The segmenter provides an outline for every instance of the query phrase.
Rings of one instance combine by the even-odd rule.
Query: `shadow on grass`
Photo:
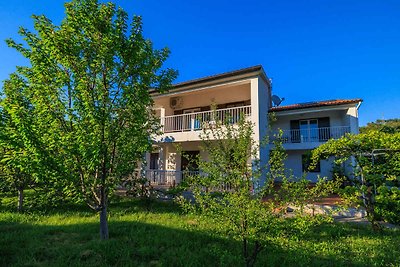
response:
[[[110,220],[110,239],[106,241],[99,240],[98,223],[82,223],[56,226],[0,221],[0,266],[244,266],[241,256],[241,243],[200,229],[193,229],[189,223],[186,228],[168,227],[140,222]],[[320,240],[320,236],[316,234],[303,241],[294,241],[282,240],[278,238],[272,241],[271,245],[261,252],[256,266],[391,266],[396,266],[400,264],[399,259],[396,255],[395,244],[391,247],[375,246],[367,249],[363,252],[342,241],[340,251],[326,240],[334,241],[335,237]],[[378,240],[386,241],[391,240],[391,234]],[[329,233],[336,229],[328,225],[325,230]],[[386,254],[388,249],[392,250],[390,255]]]
[[[149,212],[157,214],[171,213],[182,214],[182,209],[177,204],[172,201],[166,201],[154,199],[140,199],[130,198],[120,197],[122,198],[117,198],[112,201],[109,206],[110,210],[120,213],[145,212]]]
[[[162,201],[154,199],[146,199],[130,198],[117,196],[113,196],[108,207],[108,212],[122,214],[127,213],[148,212],[160,214],[167,213],[182,213],[181,207],[170,201]],[[84,203],[72,203],[70,202],[60,203],[56,206],[48,204],[42,203],[37,204],[29,199],[25,204],[23,213],[33,214],[48,215],[67,213],[78,213],[89,216],[95,213],[89,207]],[[7,196],[7,201],[3,201],[3,203],[0,202],[0,212],[17,212],[17,196]],[[1,195],[0,200],[1,201]]]

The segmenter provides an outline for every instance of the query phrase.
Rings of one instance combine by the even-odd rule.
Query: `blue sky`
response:
[[[153,41],[156,48],[167,46],[173,51],[165,66],[176,68],[180,74],[176,82],[192,79],[255,65],[262,64],[268,76],[273,78],[273,92],[285,98],[284,104],[333,99],[363,98],[364,102],[360,108],[360,125],[364,125],[368,122],[383,118],[400,118],[400,1],[394,0],[351,0],[344,0],[240,1],[232,0],[208,1],[190,1],[114,0],[131,15],[135,14],[143,16],[145,36]],[[60,23],[64,15],[63,1],[53,0],[20,0],[18,1],[0,1],[0,81],[6,79],[9,73],[14,71],[16,65],[28,64],[17,52],[7,47],[3,40],[10,37],[18,39],[17,32],[19,25],[33,30],[31,14],[45,14],[56,24]]]

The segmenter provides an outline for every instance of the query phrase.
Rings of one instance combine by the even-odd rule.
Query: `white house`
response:
[[[279,129],[283,130],[283,146],[287,152],[288,157],[285,163],[287,169],[291,171],[295,177],[301,177],[305,171],[308,171],[306,178],[314,182],[317,180],[318,175],[322,177],[332,177],[332,160],[322,160],[314,170],[308,170],[309,152],[323,143],[332,138],[339,138],[347,133],[358,133],[359,129],[358,122],[358,109],[362,101],[361,99],[352,99],[350,100],[332,100],[311,102],[285,106],[271,107],[270,112],[275,112],[276,122],[271,126],[275,130]]]
[[[228,115],[232,117],[243,114],[254,123],[254,140],[260,141],[267,135],[268,123],[268,114],[272,112],[276,114],[277,121],[273,125],[273,129],[283,129],[284,146],[288,153],[286,167],[293,170],[294,175],[301,176],[303,171],[302,167],[305,153],[331,138],[337,138],[349,132],[358,133],[358,108],[362,100],[358,99],[350,100],[337,100],[313,102],[287,106],[273,107],[271,99],[271,83],[261,65],[252,67],[202,78],[176,84],[170,92],[164,93],[152,92],[156,114],[160,117],[163,133],[155,138],[154,150],[146,156],[147,167],[146,176],[153,183],[172,186],[183,180],[185,173],[196,170],[197,166],[191,166],[187,159],[177,152],[177,144],[188,156],[198,156],[207,161],[207,155],[198,148],[201,143],[200,134],[203,127],[208,126],[214,122],[211,105],[216,106],[216,117],[223,119]],[[318,170],[307,177],[314,182],[317,174],[324,176],[330,176],[331,162],[321,162]],[[270,147],[265,146],[260,148],[258,157],[265,163],[268,159]]]

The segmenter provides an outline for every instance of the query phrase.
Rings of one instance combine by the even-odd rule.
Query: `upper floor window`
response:
[[[300,134],[302,142],[306,141],[311,142],[317,142],[319,141],[318,128],[318,120],[316,119],[310,119],[308,120],[300,120]]]

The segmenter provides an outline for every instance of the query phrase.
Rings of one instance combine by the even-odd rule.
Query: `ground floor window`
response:
[[[320,162],[318,162],[316,166],[312,169],[310,169],[311,161],[311,154],[309,153],[307,153],[302,155],[302,171],[305,172],[320,172],[321,170],[320,166]]]

